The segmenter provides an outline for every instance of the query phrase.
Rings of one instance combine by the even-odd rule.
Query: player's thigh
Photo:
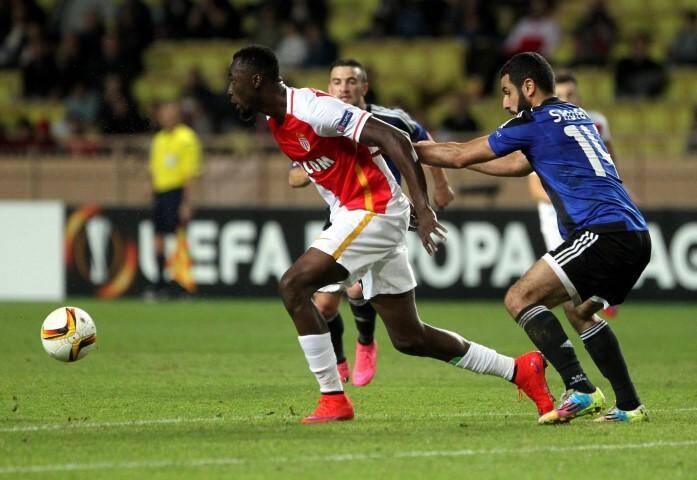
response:
[[[330,293],[331,292],[323,292],[319,291],[314,294],[313,299],[315,305],[321,314],[325,319],[329,319],[334,316],[338,312],[341,301],[342,293],[340,289],[339,291]]]
[[[280,284],[281,291],[289,289],[312,289],[313,292],[327,285],[341,282],[347,277],[348,273],[333,257],[317,249],[311,247],[300,257],[295,262],[285,273],[282,278]]]
[[[505,298],[505,305],[511,315],[515,317],[519,314],[522,309],[532,304],[540,303],[550,308],[557,306],[570,298],[562,282],[546,261],[541,259],[536,262],[508,291]]]

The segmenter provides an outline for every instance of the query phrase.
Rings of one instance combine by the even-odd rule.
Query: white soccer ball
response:
[[[45,319],[41,329],[41,338],[44,350],[51,357],[64,362],[73,362],[83,357],[93,348],[96,341],[96,326],[89,314],[80,308],[69,306],[54,309]]]

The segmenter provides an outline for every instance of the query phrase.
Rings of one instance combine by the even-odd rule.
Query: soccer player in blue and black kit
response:
[[[604,394],[587,378],[558,319],[549,309],[571,300],[575,308],[567,308],[568,318],[583,340],[586,349],[601,372],[610,382],[616,397],[616,405],[596,420],[608,422],[632,422],[649,420],[631,379],[617,339],[608,324],[595,314],[605,307],[622,303],[650,260],[651,244],[646,222],[624,188],[612,160],[593,122],[583,109],[554,97],[554,73],[548,62],[540,54],[527,52],[514,56],[501,68],[500,77],[504,108],[516,116],[489,135],[466,143],[418,144],[416,150],[423,163],[435,166],[470,169],[497,176],[525,176],[533,171],[537,173],[557,212],[560,232],[565,241],[538,261],[509,290],[505,299],[506,308],[563,379],[566,389],[559,406],[539,419],[542,424],[558,423],[601,411],[605,404]]]

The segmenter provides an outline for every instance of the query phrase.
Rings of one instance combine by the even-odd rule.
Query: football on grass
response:
[[[83,357],[94,347],[96,340],[96,327],[93,320],[87,312],[77,307],[67,306],[56,309],[47,315],[41,329],[41,340],[45,351],[51,357],[64,362],[73,362]]]

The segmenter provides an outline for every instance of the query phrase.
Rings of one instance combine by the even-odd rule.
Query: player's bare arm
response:
[[[449,142],[439,143],[424,141],[416,144],[415,149],[422,163],[433,166],[445,168],[464,168],[470,165],[489,161],[497,157],[489,145],[487,136],[483,136],[465,143]]]
[[[519,151],[486,162],[469,165],[467,169],[492,176],[503,177],[522,177],[530,175],[534,170],[523,153]]]
[[[453,190],[450,186],[446,173],[442,168],[438,167],[426,166],[425,168],[430,172],[434,185],[433,201],[436,207],[441,210],[448,206],[453,201],[455,196]],[[433,141],[433,137],[427,133],[428,139]]]
[[[413,203],[418,222],[417,229],[423,245],[429,254],[433,254],[437,249],[433,234],[445,240],[445,228],[437,222],[436,216],[429,204],[426,182],[423,170],[418,161],[411,142],[407,136],[399,130],[384,122],[371,116],[360,134],[360,143],[373,146],[377,146],[389,156],[402,174],[408,186],[410,196]]]

